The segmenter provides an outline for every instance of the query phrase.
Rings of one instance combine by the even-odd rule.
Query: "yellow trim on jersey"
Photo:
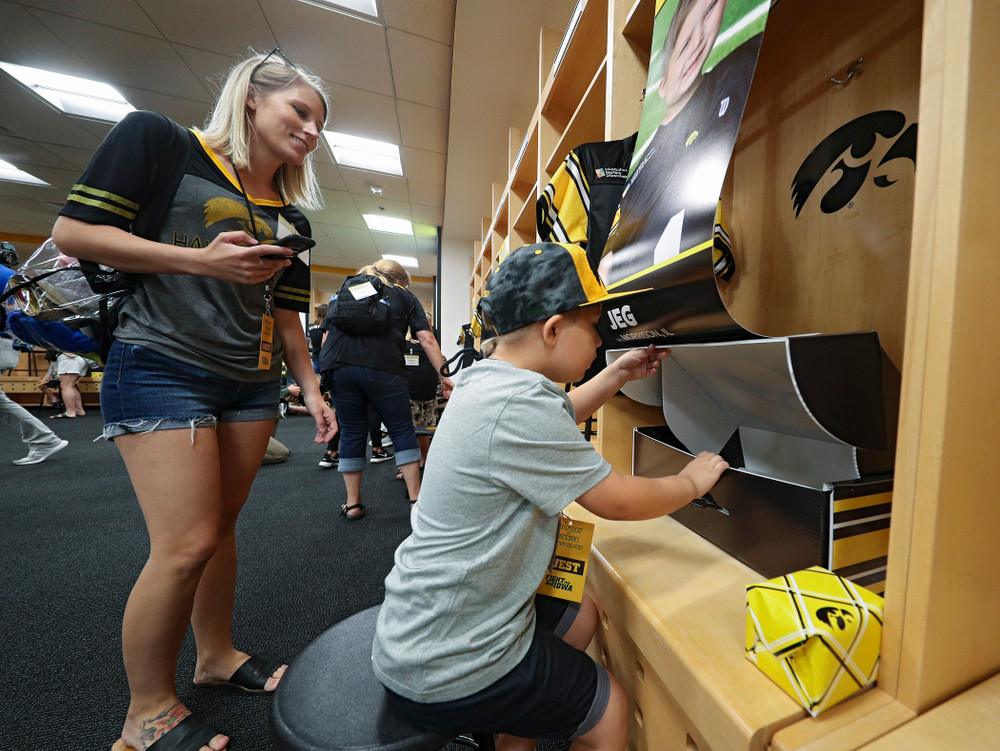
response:
[[[87,193],[99,197],[108,198],[115,202],[120,204],[125,207],[135,209],[137,212],[140,207],[139,204],[110,192],[96,189],[86,185],[77,183],[72,186],[71,190]]]
[[[207,155],[215,164],[230,183],[239,193],[243,193],[237,180],[229,171],[213,150],[207,146],[203,139],[202,134],[196,130],[192,129],[192,131]],[[268,206],[281,207],[285,205],[282,201],[271,199],[258,199],[248,194],[247,195],[250,201],[259,206]]]
[[[274,297],[284,299],[295,302],[306,303],[310,302],[310,296],[308,291],[302,292],[301,288],[293,287],[286,287],[278,286],[274,293]]]
[[[90,199],[77,195],[71,194],[67,197],[67,201],[74,201],[82,204],[91,206],[113,213],[120,215],[130,220],[134,220],[136,213],[135,211],[128,211],[122,208],[115,206],[104,201],[99,201],[94,199]]]
[[[580,246],[576,245],[563,243],[562,245],[570,254],[573,260],[576,272],[582,288],[589,302],[603,298],[606,292],[601,283],[591,269],[586,253]]]
[[[104,211],[117,214],[131,221],[135,219],[138,210],[139,204],[107,191],[96,189],[80,183],[73,185],[66,201],[72,201],[97,208]]]

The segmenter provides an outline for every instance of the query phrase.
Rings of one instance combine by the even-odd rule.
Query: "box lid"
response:
[[[884,368],[892,366],[884,357],[875,331],[843,334],[812,335],[671,347],[671,355],[661,362],[659,378],[655,376],[628,384],[621,390],[629,397],[648,405],[661,404],[669,428],[692,455],[704,450],[738,455],[741,466],[769,476],[819,487],[825,482],[859,478],[864,474],[889,471],[894,421],[887,420]],[[612,350],[606,354],[610,364],[628,350]]]

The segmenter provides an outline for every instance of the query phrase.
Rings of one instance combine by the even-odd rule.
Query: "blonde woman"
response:
[[[303,389],[304,402],[317,424],[316,442],[327,442],[336,431],[336,421],[318,391],[299,317],[309,303],[309,268],[287,248],[272,243],[289,234],[310,235],[309,222],[294,204],[315,209],[322,204],[311,156],[328,115],[328,102],[320,81],[276,50],[241,61],[230,71],[204,131],[187,130],[152,112],[132,113],[111,132],[68,197],[52,235],[65,252],[135,274],[135,290],[123,305],[102,383],[101,404],[107,439],[114,441],[127,466],[150,536],[150,555],[129,597],[123,620],[123,651],[131,701],[115,751],[221,751],[230,740],[190,714],[176,695],[175,674],[181,644],[190,620],[198,649],[193,678],[196,685],[232,684],[248,691],[274,691],[286,666],[280,661],[251,656],[233,645],[231,631],[237,568],[235,524],[265,452],[278,410],[281,359]],[[133,235],[144,209],[165,201],[169,204],[160,227]],[[179,185],[165,184],[157,166],[174,163],[184,166]]]

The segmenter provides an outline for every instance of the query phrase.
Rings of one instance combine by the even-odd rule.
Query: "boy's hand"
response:
[[[644,349],[634,349],[624,354],[612,365],[622,379],[622,383],[642,379],[656,372],[660,361],[669,355],[670,349],[656,349],[652,344]]]
[[[696,497],[702,496],[714,486],[725,469],[731,466],[721,457],[713,452],[703,451],[683,468],[678,474],[690,480],[694,485],[697,493]]]

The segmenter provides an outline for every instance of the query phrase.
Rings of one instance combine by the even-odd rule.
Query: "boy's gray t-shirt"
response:
[[[395,551],[395,566],[386,579],[386,599],[381,610],[372,654],[375,673],[388,688],[405,697],[425,703],[455,700],[476,693],[510,672],[526,654],[532,639],[535,617],[533,596],[553,555],[561,510],[604,479],[612,468],[581,435],[570,399],[562,388],[538,373],[488,358],[463,371],[433,439],[419,498],[412,519],[412,534]]]

